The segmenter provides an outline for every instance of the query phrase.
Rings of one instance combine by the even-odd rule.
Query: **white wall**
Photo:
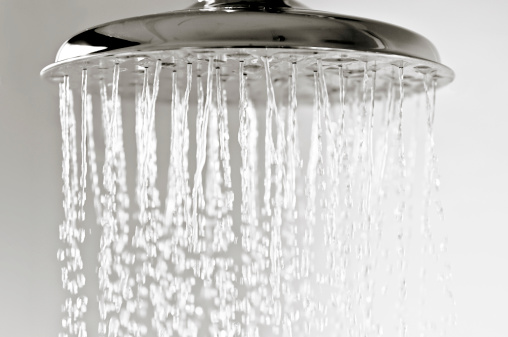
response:
[[[508,131],[508,103],[508,69],[506,62],[508,36],[507,5],[504,0],[485,0],[480,3],[457,0],[440,1],[374,0],[341,1],[316,0],[303,2],[314,8],[386,21],[417,31],[434,42],[441,54],[443,62],[456,71],[456,81],[439,92],[436,136],[443,184],[441,197],[446,208],[446,222],[450,235],[450,257],[454,272],[453,286],[457,299],[458,325],[455,337],[505,337],[508,333],[506,326],[508,295],[508,246],[505,241],[508,234]],[[63,297],[56,255],[58,240],[57,227],[62,218],[60,164],[60,131],[57,108],[57,89],[39,78],[39,69],[52,62],[59,45],[71,35],[90,26],[115,19],[176,9],[188,5],[190,0],[152,0],[148,1],[118,0],[52,0],[40,1],[0,0],[0,318],[0,335],[5,336],[56,336],[59,330],[60,306]]]

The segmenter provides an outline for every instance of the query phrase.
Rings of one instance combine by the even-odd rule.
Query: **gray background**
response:
[[[508,245],[506,241],[508,234],[508,161],[507,157],[508,95],[508,69],[506,62],[508,35],[507,4],[502,0],[467,1],[457,0],[431,0],[418,2],[405,0],[367,0],[345,1],[316,0],[303,2],[314,8],[386,21],[417,31],[434,42],[440,52],[443,62],[455,70],[457,77],[454,83],[439,92],[436,136],[443,184],[441,196],[446,209],[446,223],[450,237],[450,257],[454,276],[453,287],[457,300],[458,326],[454,337],[507,337],[508,331],[506,326],[508,295]],[[39,79],[39,71],[52,61],[60,44],[71,35],[93,25],[116,19],[177,9],[189,5],[190,0],[142,1],[120,0],[50,0],[42,1],[0,0],[0,336],[56,336],[59,330],[60,308],[63,298],[56,252],[58,245],[57,227],[63,218],[60,169],[61,161],[57,88]]]

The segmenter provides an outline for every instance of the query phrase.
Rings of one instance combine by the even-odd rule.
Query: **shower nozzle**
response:
[[[288,52],[296,55],[314,53],[316,58],[349,59],[415,67],[419,69],[429,69],[437,74],[440,86],[451,81],[454,76],[453,71],[440,63],[440,57],[434,45],[424,37],[412,31],[386,23],[307,9],[299,3],[289,0],[205,0],[183,10],[153,15],[124,19],[96,26],[72,37],[61,46],[54,63],[42,70],[42,76],[47,78],[61,77],[68,65],[85,67],[96,66],[105,58],[113,58],[117,62],[134,57],[142,58],[149,55],[161,59],[174,57],[175,52],[182,56],[186,53],[195,55],[196,51],[217,50],[228,50],[227,54],[245,54],[253,50],[268,56],[276,52]]]
[[[431,231],[429,220],[442,215],[437,207],[437,163],[433,132],[437,88],[453,81],[453,71],[440,63],[438,52],[431,42],[416,33],[391,24],[311,10],[291,0],[202,0],[185,10],[108,22],[77,34],[62,45],[54,63],[44,69],[41,76],[59,84],[59,107],[62,136],[62,164],[64,220],[59,227],[63,286],[67,293],[63,308],[62,335],[85,336],[89,318],[85,285],[86,273],[95,269],[83,263],[80,249],[90,241],[98,251],[95,276],[100,317],[96,331],[102,336],[214,336],[271,337],[399,335],[422,328],[437,327],[451,316],[436,317],[432,303],[421,304],[418,320],[405,315],[412,307],[426,278],[410,277],[406,267],[413,256],[404,252],[421,247],[420,269],[439,272],[442,268],[432,249],[439,242]],[[94,206],[99,233],[88,237],[89,225],[83,221],[88,190]],[[419,203],[415,192],[421,190],[423,199]],[[423,144],[417,144],[418,136],[426,137]]]

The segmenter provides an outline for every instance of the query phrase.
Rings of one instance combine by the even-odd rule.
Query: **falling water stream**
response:
[[[439,199],[439,177],[434,135],[436,81],[431,72],[347,59],[308,61],[260,57],[204,55],[200,62],[177,64],[155,60],[138,69],[138,79],[131,84],[135,99],[127,100],[121,93],[123,72],[121,61],[92,78],[89,70],[83,68],[78,86],[74,89],[66,75],[60,85],[60,113],[62,129],[64,221],[60,227],[62,274],[63,287],[67,291],[61,336],[214,336],[218,337],[305,336],[444,336],[453,324],[453,296],[450,283],[451,274],[445,258],[446,246],[434,229],[442,224],[443,211]],[[87,230],[100,236],[96,276],[87,277],[87,282],[98,281],[98,297],[87,299],[82,252],[84,245],[90,244]],[[92,199],[98,227],[85,220],[85,203]],[[74,90],[81,90],[81,117],[74,110]],[[96,327],[87,321],[97,306],[99,321]],[[431,307],[442,304],[448,309],[435,314]],[[135,138],[130,132],[129,123],[134,123]],[[85,197],[89,188],[92,198]]]

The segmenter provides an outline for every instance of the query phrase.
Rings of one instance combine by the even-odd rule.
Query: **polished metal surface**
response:
[[[222,8],[241,7],[252,6],[250,7],[279,8],[289,7],[296,8],[309,8],[294,0],[198,0],[198,2],[189,8],[198,8],[205,9]]]
[[[166,13],[119,20],[94,27],[72,37],[62,45],[57,55],[55,63],[45,68],[42,72],[43,77],[50,77],[54,69],[76,62],[83,64],[105,57],[125,58],[157,53],[163,58],[173,51],[185,49],[222,49],[226,48],[241,49],[301,49],[340,52],[339,58],[355,53],[361,53],[360,61],[376,60],[377,57],[392,57],[393,61],[401,64],[422,62],[436,70],[439,76],[453,79],[453,72],[441,64],[437,50],[429,40],[414,32],[391,24],[307,9],[297,2],[288,0],[206,0],[199,2],[187,9]]]

